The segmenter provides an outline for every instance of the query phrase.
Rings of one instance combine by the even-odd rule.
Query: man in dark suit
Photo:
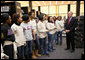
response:
[[[70,11],[68,13],[68,19],[66,21],[65,26],[66,36],[66,40],[67,48],[64,50],[69,50],[70,48],[70,43],[72,48],[71,52],[74,52],[75,50],[74,38],[75,28],[77,24],[77,22],[75,18],[71,16],[74,14]]]

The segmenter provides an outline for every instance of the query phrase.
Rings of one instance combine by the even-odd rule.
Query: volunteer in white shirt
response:
[[[39,40],[36,38],[38,38],[37,33],[37,26],[35,18],[34,20],[35,16],[35,13],[33,12],[29,12],[30,22],[34,28],[34,31],[36,39],[34,40],[33,41],[33,47],[32,56],[35,60],[36,59],[38,55],[39,57],[42,56],[38,53],[39,49]]]
[[[14,14],[13,17],[14,23],[11,27],[12,30],[15,36],[15,43],[17,47],[17,55],[18,59],[23,59],[24,55],[24,46],[26,46],[26,41],[23,30],[23,27],[21,26],[20,25],[22,21],[22,19],[19,14]]]
[[[59,16],[56,21],[57,33],[56,45],[57,44],[63,45],[62,44],[62,32],[64,29],[64,21],[60,20],[63,18],[60,16]],[[60,40],[58,40],[58,39],[60,33]]]
[[[22,28],[23,26],[24,33],[26,40],[25,55],[25,58],[28,59],[32,59],[32,46],[33,38],[35,41],[35,37],[34,28],[30,22],[29,18],[30,17],[26,14],[22,17],[23,21],[21,24]],[[33,35],[33,36],[32,37],[32,35]]]
[[[53,45],[54,35],[56,31],[55,32],[56,27],[53,22],[53,17],[51,16],[48,17],[47,29],[49,30],[48,37],[48,51],[52,52],[54,50]]]
[[[45,33],[49,31],[47,30],[44,22],[42,21],[44,21],[43,17],[44,15],[42,13],[40,16],[39,14],[39,19],[40,21],[38,23],[38,29],[39,35],[40,41],[39,39],[40,43],[40,53],[43,54],[49,55],[48,51],[47,40],[47,33]],[[43,45],[45,47],[45,51],[44,52]]]

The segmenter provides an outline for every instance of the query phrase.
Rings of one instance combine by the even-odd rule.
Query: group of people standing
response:
[[[58,44],[62,45],[62,31],[64,30],[64,26],[66,30],[67,28],[66,32],[68,32],[68,28],[69,30],[70,28],[65,22],[65,27],[64,24],[64,19],[63,21],[61,16],[59,16],[56,18],[57,17],[48,16],[45,14],[41,14],[37,17],[39,18],[35,18],[35,13],[33,12],[29,12],[29,14],[26,14],[21,17],[20,15],[16,13],[14,14],[13,15],[13,16],[11,21],[11,16],[8,14],[3,14],[1,18],[3,22],[3,24],[1,24],[1,43],[2,45],[0,46],[4,47],[2,49],[4,50],[4,54],[8,55],[9,57],[9,59],[14,59],[14,53],[15,55],[14,51],[16,50],[17,59],[37,59],[37,57],[40,57],[42,55],[49,55],[49,52],[53,52],[51,51],[55,50],[53,45],[53,41],[57,42],[55,43]],[[71,43],[72,44],[72,48],[74,51],[74,41],[72,39]],[[67,33],[67,37],[71,40],[73,37],[71,35],[71,38],[69,37],[70,33]],[[66,50],[70,49],[69,45],[70,43],[71,42],[67,42],[67,46],[68,45]],[[60,33],[60,40],[58,40],[58,36]],[[74,26],[75,27],[71,29],[71,31],[75,31],[73,29],[76,27]],[[14,23],[10,26],[12,20],[14,21],[12,22]],[[74,24],[73,21],[72,24]],[[73,33],[72,35],[75,33],[71,32]],[[72,25],[71,26],[72,28]]]

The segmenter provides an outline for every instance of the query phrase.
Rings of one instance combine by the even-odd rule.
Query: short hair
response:
[[[51,16],[48,17],[48,22],[52,22],[50,20],[50,17],[53,17]]]
[[[21,14],[14,13],[13,16],[13,23],[17,24],[17,20],[19,19],[20,15]]]
[[[9,18],[10,15],[7,13],[5,13],[1,15],[1,19],[2,23],[6,23],[6,22]]]
[[[39,20],[43,20],[43,18],[44,14],[41,14],[38,16]]]
[[[29,16],[30,15],[26,14],[22,16],[23,21],[25,21],[29,20]]]
[[[70,11],[67,13],[71,13],[74,14],[72,13],[74,12]]]
[[[33,14],[31,13],[35,13],[32,11],[27,14],[30,16]]]
[[[60,17],[60,21],[62,18],[61,16],[58,16],[57,19]]]

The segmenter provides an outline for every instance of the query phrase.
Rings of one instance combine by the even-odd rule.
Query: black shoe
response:
[[[71,50],[71,54],[72,53],[76,50]]]
[[[64,49],[67,50],[69,50],[69,48]]]

